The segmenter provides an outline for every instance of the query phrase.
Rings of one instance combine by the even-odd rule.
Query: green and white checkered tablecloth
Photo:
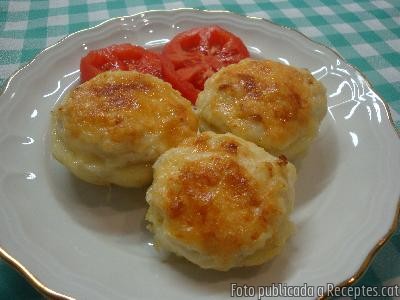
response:
[[[353,1],[341,0],[326,0],[290,1],[276,0],[266,1],[244,0],[229,1],[221,0],[196,0],[174,1],[150,0],[132,1],[80,0],[26,1],[8,1],[0,0],[0,84],[17,69],[28,62],[44,48],[54,43],[69,33],[95,25],[111,17],[128,15],[151,9],[168,9],[186,7],[210,10],[228,10],[239,14],[262,17],[279,24],[295,28],[315,40],[335,49],[349,62],[365,74],[375,89],[391,107],[396,126],[400,127],[400,0]],[[380,251],[365,274],[355,285],[377,286],[400,284],[400,232],[399,229]],[[0,299],[41,299],[40,295],[17,273],[0,260]]]

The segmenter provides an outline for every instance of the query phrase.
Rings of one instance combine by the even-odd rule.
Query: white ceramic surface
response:
[[[155,11],[111,20],[91,29],[74,34],[43,52],[31,63],[16,74],[8,83],[0,101],[0,247],[16,259],[47,287],[62,294],[81,299],[157,299],[161,296],[165,299],[201,299],[211,296],[215,299],[230,297],[230,283],[260,286],[281,282],[293,285],[325,286],[327,282],[337,284],[350,278],[357,272],[372,249],[388,232],[394,220],[400,192],[400,142],[390,122],[384,104],[361,75],[330,50],[309,40],[297,32],[280,27],[260,19],[241,17],[230,13],[179,10],[175,11]],[[324,120],[318,137],[303,161],[297,163],[298,175],[296,203],[292,218],[297,226],[297,231],[281,255],[269,263],[259,267],[238,269],[225,273],[201,269],[181,259],[173,257],[161,257],[151,246],[152,238],[145,228],[144,216],[146,208],[143,190],[98,187],[87,184],[75,178],[61,165],[51,157],[49,142],[49,123],[50,111],[67,90],[79,82],[79,60],[89,50],[116,43],[129,42],[151,48],[159,48],[178,32],[194,27],[216,23],[240,36],[254,57],[275,59],[295,66],[308,68],[326,85],[329,97],[329,112]]]

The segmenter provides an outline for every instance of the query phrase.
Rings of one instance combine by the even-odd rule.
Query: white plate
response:
[[[0,102],[0,237],[1,255],[18,268],[25,267],[24,274],[43,292],[50,295],[52,291],[81,299],[157,299],[161,296],[166,299],[201,299],[211,295],[215,299],[230,297],[230,283],[263,286],[280,282],[292,285],[326,286],[327,283],[342,284],[359,275],[379,243],[387,239],[389,233],[393,232],[400,190],[400,142],[389,120],[388,113],[383,103],[360,73],[327,48],[311,41],[299,33],[259,19],[243,17],[224,12],[206,12],[185,9],[170,11],[152,11],[128,17],[113,19],[93,28],[72,35],[41,53],[34,61],[14,75],[7,85]],[[49,146],[49,115],[54,105],[79,79],[79,60],[89,50],[116,43],[129,42],[151,48],[160,47],[179,31],[209,24],[218,24],[242,37],[253,56],[273,59],[309,69],[326,85],[329,97],[329,112],[323,122],[319,136],[298,168],[297,196],[293,219],[297,226],[297,231],[281,255],[269,263],[259,267],[238,269],[225,273],[201,269],[183,260],[172,257],[164,261],[151,246],[152,238],[145,228],[144,216],[146,208],[143,191],[96,187],[78,180],[51,157]]]

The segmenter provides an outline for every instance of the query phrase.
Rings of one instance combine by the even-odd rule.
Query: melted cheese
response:
[[[326,94],[325,89],[308,71],[268,60],[262,61],[248,59],[222,69],[207,80],[204,91],[200,93],[196,105],[201,122],[201,127],[206,130],[211,129],[221,133],[230,132],[245,139],[253,142],[275,155],[284,155],[291,159],[305,151],[309,144],[317,133],[319,125],[326,113]]]

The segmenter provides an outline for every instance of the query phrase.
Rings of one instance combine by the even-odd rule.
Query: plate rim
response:
[[[108,23],[125,18],[134,17],[138,15],[156,12],[157,13],[176,11],[200,12],[225,14],[241,18],[266,22],[270,25],[277,27],[285,31],[289,31],[301,36],[307,40],[322,47],[331,52],[348,66],[354,69],[360,75],[367,85],[368,88],[378,95],[385,109],[386,115],[392,128],[400,140],[400,130],[395,126],[389,106],[379,94],[372,88],[372,84],[364,74],[356,67],[348,63],[336,50],[321,43],[313,40],[295,28],[277,24],[267,19],[259,17],[240,14],[225,10],[212,10],[192,8],[175,8],[171,9],[146,10],[134,14],[110,18],[96,25],[76,31],[67,35],[56,42],[40,51],[33,59],[13,72],[4,82],[0,87],[0,96],[3,96],[11,85],[15,77],[23,70],[28,67],[47,51],[75,35],[103,26]],[[28,282],[32,286],[40,293],[46,297],[54,299],[73,300],[74,298],[55,291],[48,287],[37,278],[21,263],[0,246],[0,258],[23,276]],[[350,285],[359,279],[363,275],[378,252],[387,242],[395,232],[399,224],[400,216],[400,194],[399,196],[396,211],[390,227],[384,236],[371,248],[358,269],[352,276],[339,283],[335,287],[345,287]],[[326,293],[317,299],[328,299],[328,293]]]

